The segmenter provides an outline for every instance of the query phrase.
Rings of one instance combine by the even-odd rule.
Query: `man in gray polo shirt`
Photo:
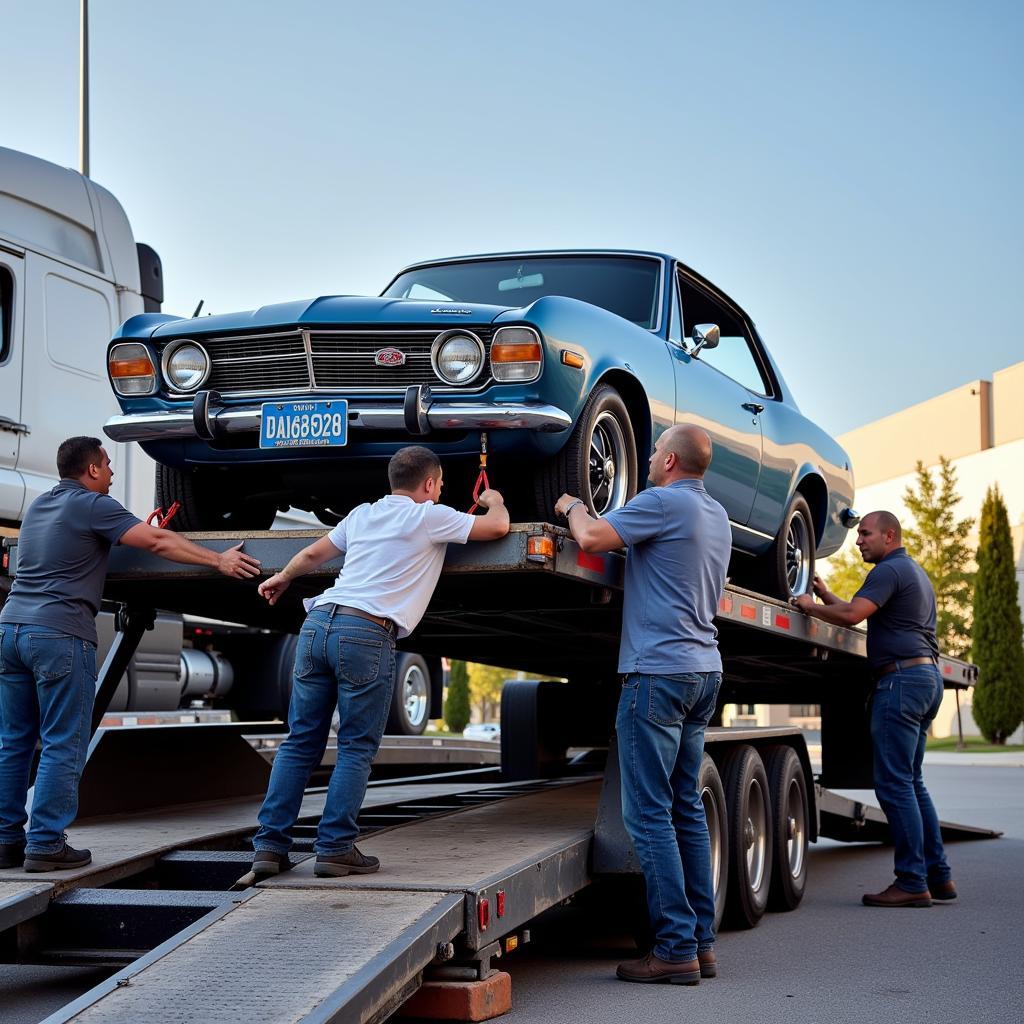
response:
[[[572,535],[585,551],[608,551],[627,546],[623,617],[618,670],[624,675],[616,723],[622,788],[623,818],[643,869],[656,944],[647,957],[618,965],[617,976],[626,981],[697,984],[701,977],[715,977],[714,932],[715,905],[708,830],[697,785],[706,726],[714,711],[723,676],[714,618],[724,588],[731,549],[731,530],[725,509],[704,489],[703,477],[711,461],[712,449],[708,434],[696,426],[678,424],[661,434],[650,460],[650,487],[602,519],[592,519],[581,499],[563,494],[554,509],[567,518]]]
[[[77,811],[78,785],[89,747],[96,680],[96,623],[111,545],[119,543],[147,550],[179,563],[207,565],[230,577],[246,579],[259,574],[259,562],[240,551],[241,545],[219,554],[194,544],[179,534],[145,525],[108,494],[113,476],[109,458],[97,437],[74,437],[63,442],[57,451],[58,485],[36,498],[28,509],[19,536],[17,573],[8,599],[0,612],[0,868],[23,867],[28,871],[47,871],[81,867],[91,860],[90,851],[71,848],[64,833]],[[26,845],[26,802],[33,754],[39,739],[42,743]]]

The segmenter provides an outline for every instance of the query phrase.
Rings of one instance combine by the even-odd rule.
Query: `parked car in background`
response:
[[[462,734],[464,739],[494,741],[500,741],[500,723],[487,723],[476,723],[467,725]]]
[[[808,590],[816,557],[837,551],[852,523],[853,477],[847,456],[836,442],[801,413],[747,313],[717,288],[671,256],[652,252],[566,251],[460,257],[417,264],[400,272],[378,298],[336,296],[264,307],[252,312],[188,319],[152,313],[133,317],[121,327],[108,349],[109,375],[123,412],[105,425],[111,439],[139,441],[156,462],[158,503],[181,502],[177,529],[266,528],[279,508],[302,507],[329,524],[385,489],[385,463],[398,448],[415,440],[444,457],[447,500],[467,507],[484,432],[488,435],[490,481],[507,495],[514,518],[551,518],[552,505],[563,491],[579,493],[597,515],[621,506],[643,485],[648,453],[659,432],[681,420],[699,423],[712,437],[715,455],[705,483],[727,511],[733,528],[734,577],[783,596]]]

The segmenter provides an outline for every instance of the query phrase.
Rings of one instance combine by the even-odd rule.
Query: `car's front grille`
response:
[[[363,390],[400,393],[410,385],[427,384],[436,390],[477,390],[489,383],[489,367],[466,389],[454,388],[443,384],[433,371],[430,358],[431,347],[439,332],[435,330],[399,330],[377,331],[318,330],[308,332],[308,356],[303,332],[207,339],[204,343],[211,358],[211,371],[205,386],[226,395],[265,394],[299,391]],[[374,355],[382,349],[393,347],[405,354],[405,363],[399,366],[377,366]],[[470,328],[489,348],[491,329],[475,327]]]

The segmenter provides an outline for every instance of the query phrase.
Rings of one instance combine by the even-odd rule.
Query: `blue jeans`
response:
[[[47,854],[59,852],[64,846],[63,833],[77,815],[78,785],[88,754],[96,680],[96,645],[45,626],[0,623],[0,843],[19,843],[25,840],[26,805],[31,767],[38,739],[42,741],[26,847],[30,854]]]
[[[307,617],[299,634],[289,710],[289,733],[275,756],[268,791],[259,815],[260,827],[253,840],[254,849],[286,853],[293,843],[289,831],[296,822],[310,773],[322,760],[335,707],[339,710],[338,752],[315,845],[317,854],[331,855],[350,851],[358,834],[356,819],[364,798],[373,757],[379,748],[391,702],[395,676],[394,640],[387,630],[361,617],[339,614],[336,604],[314,609]]]
[[[893,672],[881,678],[875,688],[871,712],[871,730],[874,747],[874,773],[876,794],[890,826],[894,847],[896,886],[908,892],[922,892],[929,884],[950,881],[951,872],[945,856],[937,814],[923,780],[922,767],[928,728],[937,713],[943,694],[942,678],[935,665],[920,665]]]
[[[698,786],[706,726],[714,710],[723,675],[718,671],[662,676],[630,673],[624,680],[616,720],[622,788],[623,820],[637,853],[645,879],[649,914],[656,937],[654,952],[663,961],[678,962],[694,959],[698,952],[713,948],[715,908],[709,834]]]

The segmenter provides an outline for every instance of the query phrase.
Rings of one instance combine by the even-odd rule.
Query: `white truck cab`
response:
[[[126,214],[114,195],[75,171],[23,153],[0,147],[0,527],[16,527],[33,499],[56,482],[55,452],[60,442],[68,436],[90,434],[103,438],[102,423],[118,410],[108,383],[104,361],[107,343],[120,323],[137,313],[159,310],[163,286],[159,257],[148,246],[136,244]],[[105,443],[115,469],[112,495],[143,517],[153,508],[153,466],[137,446]]]

